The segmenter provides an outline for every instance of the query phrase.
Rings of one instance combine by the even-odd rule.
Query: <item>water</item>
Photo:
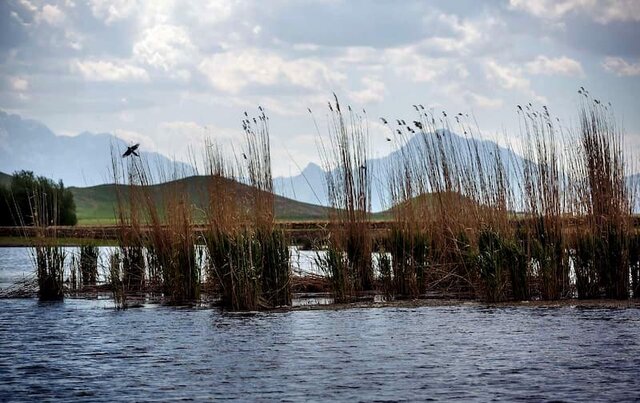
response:
[[[125,311],[114,311],[110,301],[66,299],[63,303],[40,303],[33,299],[0,300],[0,401],[49,400],[135,401],[193,399],[352,401],[389,400],[500,400],[632,401],[640,399],[640,309],[535,308],[531,307],[491,308],[468,304],[450,307],[392,308],[278,312],[274,313],[229,314],[216,310],[149,305]],[[0,249],[0,273],[6,273],[7,251]]]

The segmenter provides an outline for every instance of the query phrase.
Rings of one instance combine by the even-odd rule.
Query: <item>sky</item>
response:
[[[640,0],[466,0],[450,1],[280,0],[258,1],[209,0],[196,1],[168,0],[141,1],[129,0],[0,0],[0,109],[42,122],[59,135],[76,135],[82,132],[110,132],[129,142],[139,142],[146,151],[157,151],[180,160],[188,160],[190,150],[198,152],[206,136],[224,142],[241,140],[244,111],[255,115],[260,104],[270,117],[273,171],[277,175],[291,176],[311,161],[320,161],[316,146],[318,131],[307,109],[312,109],[321,134],[326,132],[327,103],[336,92],[342,103],[366,110],[374,157],[388,154],[396,145],[385,142],[386,130],[377,118],[413,120],[415,103],[439,112],[466,113],[475,118],[484,138],[516,139],[519,133],[516,104],[545,105],[568,126],[575,125],[579,86],[587,88],[594,97],[612,103],[625,132],[629,150],[640,149]]]

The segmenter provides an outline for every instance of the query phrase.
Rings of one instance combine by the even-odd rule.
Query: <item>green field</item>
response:
[[[101,225],[114,224],[117,205],[118,192],[126,198],[130,190],[128,186],[109,184],[83,188],[73,187],[68,188],[73,193],[76,206],[76,211],[79,225]],[[203,207],[208,204],[208,178],[203,176],[194,176],[188,178],[147,187],[150,194],[160,205],[163,197],[180,192],[187,192],[196,212],[203,211]],[[275,213],[278,220],[298,221],[315,220],[325,220],[328,216],[328,208],[300,202],[280,196],[275,196]],[[228,179],[225,187],[228,191],[238,193],[240,200],[244,200],[249,205],[252,188],[248,186]]]

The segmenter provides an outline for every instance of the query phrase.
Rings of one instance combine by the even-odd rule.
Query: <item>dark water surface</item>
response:
[[[640,398],[640,311],[636,309],[517,308],[482,308],[476,306],[360,309],[248,314],[225,314],[217,310],[155,306],[119,311],[107,308],[111,303],[85,300],[67,300],[63,303],[41,304],[34,300],[0,300],[0,401],[22,400],[163,401],[176,399],[307,400],[323,401],[332,400],[507,400],[631,401]]]

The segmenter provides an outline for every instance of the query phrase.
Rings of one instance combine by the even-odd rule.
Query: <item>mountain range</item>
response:
[[[110,173],[112,165],[112,148],[116,157],[126,149],[127,143],[113,135],[108,133],[97,134],[86,132],[73,136],[57,135],[45,125],[37,121],[0,111],[0,172],[11,173],[18,170],[30,170],[37,174],[57,180],[62,179],[65,185],[77,188],[94,186],[113,182],[113,177]],[[299,174],[288,177],[274,177],[274,192],[286,198],[309,204],[328,206],[328,199],[325,183],[326,173],[320,166],[310,163]],[[371,202],[373,211],[378,212],[391,207],[386,203],[388,190],[384,177],[386,168],[399,160],[401,153],[400,149],[384,157],[369,160],[368,164],[372,174]],[[192,176],[196,171],[187,164],[173,161],[162,154],[146,152],[142,146],[142,154],[153,166],[172,168],[167,172],[181,172],[183,177]],[[500,147],[500,152],[504,161],[517,166],[523,163],[522,157],[505,148]],[[454,147],[467,148],[467,140],[450,132],[446,132]],[[422,140],[419,136],[413,136],[403,147],[420,148]],[[481,150],[487,153],[495,148],[495,143],[478,140],[473,140],[479,142]]]
[[[56,181],[62,179],[66,186],[89,186],[113,182],[112,171],[112,148],[116,157],[126,150],[128,144],[114,135],[106,133],[97,134],[86,132],[73,136],[57,135],[46,126],[38,121],[23,118],[18,115],[10,114],[0,110],[0,172],[10,173],[20,170],[28,170]],[[158,166],[174,168],[181,172],[193,173],[193,169],[186,164],[175,162],[160,154],[142,150],[142,155]]]

